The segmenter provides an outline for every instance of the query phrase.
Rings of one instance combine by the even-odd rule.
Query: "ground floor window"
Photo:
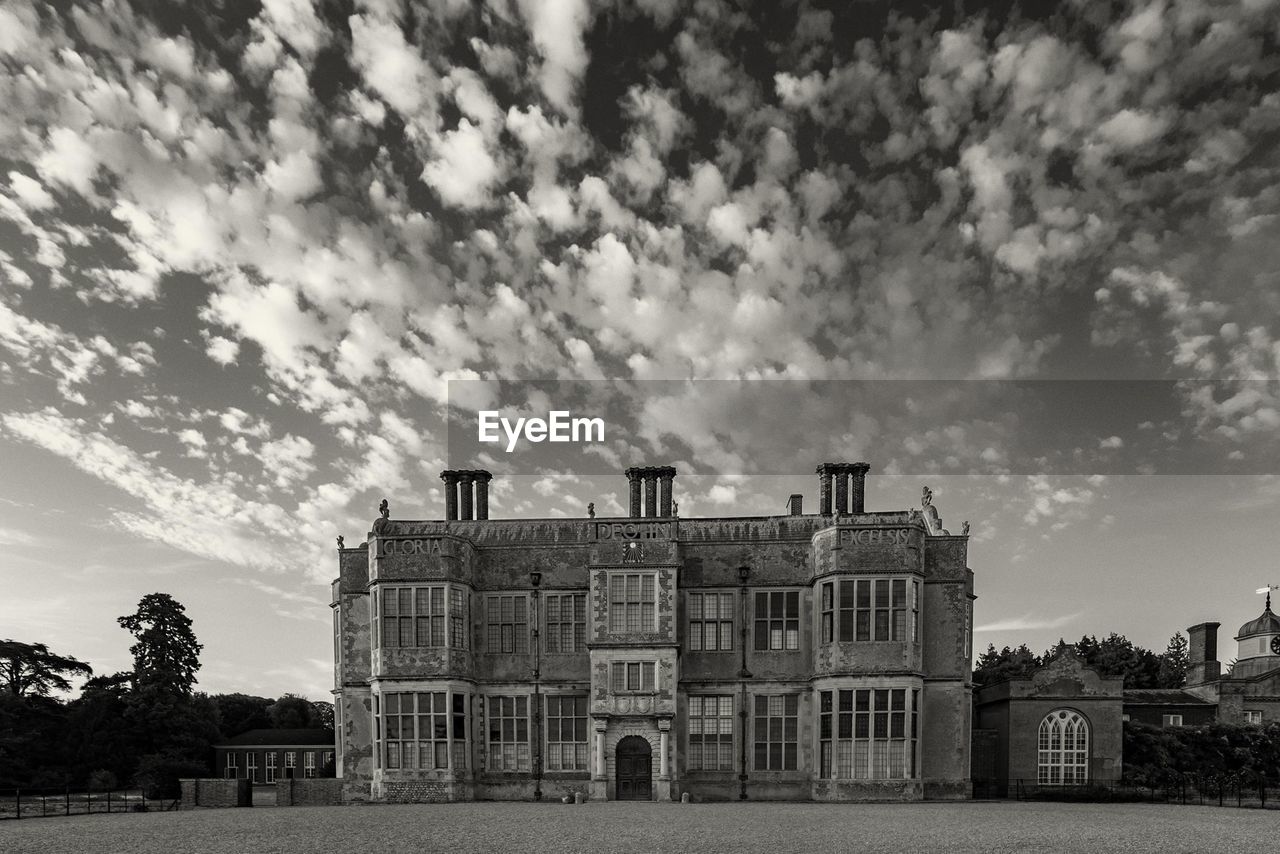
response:
[[[236,779],[238,776],[238,771],[236,754],[233,752],[228,752],[226,756],[226,763],[224,775],[225,779]]]
[[[754,770],[796,770],[798,750],[798,695],[755,696],[754,743]]]
[[[457,771],[466,769],[466,695],[449,691],[390,693],[382,696],[380,720],[375,732],[382,742],[380,753],[384,758],[384,767],[390,770],[406,769],[433,770],[451,769]],[[306,777],[314,777],[314,750],[307,753]],[[296,754],[287,754],[286,765],[290,767],[296,764]]]
[[[307,751],[304,755],[304,778],[312,778],[316,777],[316,759],[314,751]]]
[[[488,744],[488,770],[502,772],[528,772],[531,768],[531,760],[529,734],[529,698],[525,696],[489,696],[487,700]]]
[[[915,778],[917,765],[919,689],[893,688],[847,689],[819,692],[819,775],[825,779],[873,780]]]
[[[250,752],[246,754],[246,776],[249,781],[257,783],[257,758],[255,753]]]
[[[688,720],[688,770],[732,771],[734,767],[733,752],[733,697],[728,695],[690,696]]]
[[[266,753],[265,777],[266,783],[273,783],[276,781],[277,767],[277,754],[273,751]]]
[[[546,769],[552,771],[588,771],[588,724],[586,696],[548,696],[546,700],[547,706],[546,731],[547,746],[546,757]]]
[[[287,751],[285,754],[285,775],[286,779],[294,779],[296,775],[297,757],[297,753],[293,751]]]
[[[1260,710],[1244,710],[1244,722],[1247,724],[1255,724],[1259,725],[1263,722],[1262,713]]]
[[[1089,730],[1087,722],[1077,711],[1060,709],[1049,713],[1041,722],[1038,737],[1038,782],[1042,785],[1076,785],[1086,783],[1088,779],[1088,750]]]

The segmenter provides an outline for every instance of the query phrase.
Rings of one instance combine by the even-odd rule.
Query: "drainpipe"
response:
[[[742,665],[739,673],[741,698],[739,715],[741,724],[740,755],[740,771],[739,775],[740,787],[739,800],[746,800],[748,796],[746,787],[748,778],[747,765],[748,716],[747,707],[748,703],[747,680],[753,678],[747,663],[747,652],[749,635],[748,620],[748,591],[747,582],[750,570],[746,565],[739,567],[738,572],[741,584],[741,594],[742,602],[741,613]]]
[[[542,711],[540,685],[540,610],[539,605],[541,573],[535,570],[530,572],[530,579],[533,586],[532,596],[533,608],[533,637],[535,664],[533,672],[534,682],[532,725],[534,743],[533,766],[535,784],[534,797],[536,802],[542,799],[541,787],[543,768],[543,755]]]

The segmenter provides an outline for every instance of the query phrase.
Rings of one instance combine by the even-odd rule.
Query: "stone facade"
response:
[[[907,800],[968,797],[972,705],[971,648],[973,576],[967,565],[968,537],[949,534],[931,503],[908,511],[865,512],[864,464],[823,464],[822,489],[830,490],[832,476],[852,479],[819,514],[801,515],[802,501],[791,499],[787,516],[680,518],[667,508],[673,468],[629,469],[633,518],[393,520],[385,511],[362,546],[339,549],[339,575],[333,586],[337,760],[346,800],[409,801],[553,798],[584,792],[591,798],[734,799]],[[661,482],[650,507],[650,479]]]

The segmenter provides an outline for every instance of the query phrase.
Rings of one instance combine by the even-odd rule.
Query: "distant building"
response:
[[[322,776],[325,766],[335,760],[335,733],[328,729],[254,729],[233,737],[215,746],[215,773],[226,779],[246,779],[255,784],[274,784],[277,780],[313,778]]]
[[[783,515],[684,519],[673,512],[671,467],[628,468],[630,512],[625,518],[489,519],[487,471],[445,471],[445,519],[426,521],[392,520],[385,505],[365,544],[339,550],[339,576],[333,585],[338,770],[349,798],[394,801],[550,798],[581,790],[594,799],[667,800],[687,792],[700,799],[909,800],[970,796],[972,574],[967,565],[968,536],[945,530],[928,490],[917,509],[876,512],[864,509],[866,463],[820,465],[818,513],[804,514],[801,495],[791,496]]]
[[[1201,623],[1189,629],[1189,661],[1187,691],[1216,705],[1216,718],[1221,721],[1240,724],[1258,724],[1280,721],[1280,619],[1271,609],[1271,598],[1268,592],[1264,612],[1257,618],[1242,625],[1236,635],[1237,649],[1236,661],[1229,673],[1223,673],[1221,664],[1217,659],[1217,635],[1220,624],[1215,622]]]

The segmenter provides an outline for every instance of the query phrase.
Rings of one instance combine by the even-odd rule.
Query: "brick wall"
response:
[[[184,809],[199,807],[223,808],[232,807],[252,807],[252,790],[250,782],[246,779],[237,779],[233,780],[212,778],[213,779],[184,779],[180,781],[182,793],[182,805]]]
[[[276,806],[308,806],[339,805],[343,804],[342,793],[342,780],[330,778],[278,780],[276,786]]]

